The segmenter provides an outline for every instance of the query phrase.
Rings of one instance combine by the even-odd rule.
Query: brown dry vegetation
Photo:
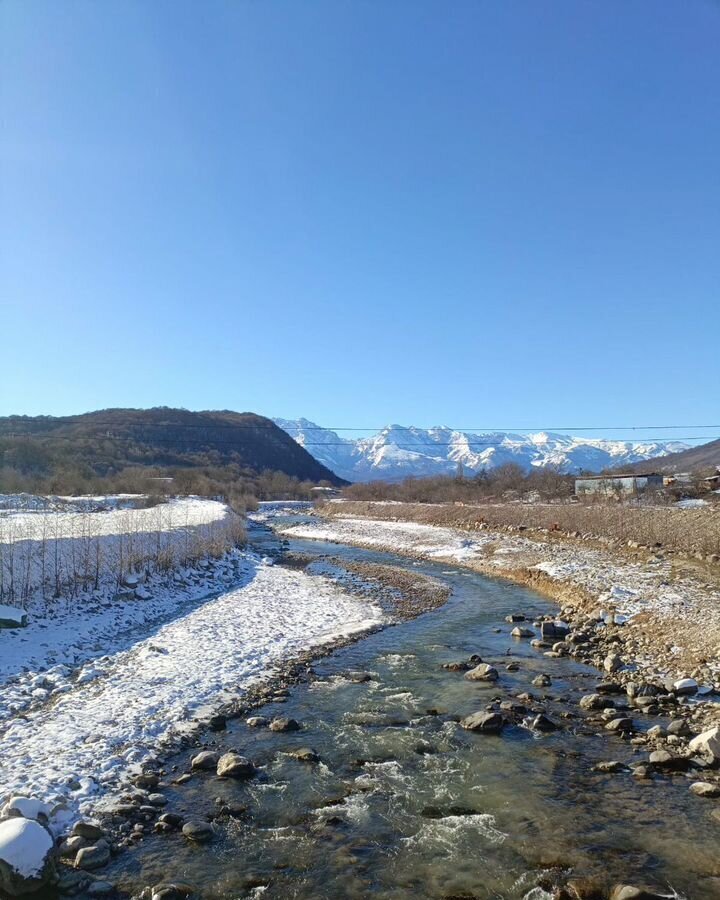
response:
[[[699,554],[704,558],[720,555],[720,507],[712,506],[695,509],[682,509],[663,507],[635,507],[619,504],[540,504],[506,503],[464,505],[404,503],[382,503],[363,501],[346,501],[342,503],[326,503],[321,511],[327,515],[357,515],[380,519],[413,521],[425,524],[476,530],[483,528],[513,528],[546,530],[549,534],[584,536],[625,544],[631,542],[650,547],[656,546],[692,556]]]

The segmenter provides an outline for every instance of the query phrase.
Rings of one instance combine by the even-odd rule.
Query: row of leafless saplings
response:
[[[96,591],[118,591],[129,574],[136,574],[143,578],[154,574],[167,575],[178,568],[190,566],[205,558],[218,558],[231,549],[244,543],[246,535],[243,521],[236,516],[202,525],[182,525],[173,529],[161,523],[155,528],[136,529],[109,535],[92,534],[90,526],[70,535],[64,534],[53,527],[52,514],[37,516],[51,520],[43,525],[38,521],[33,534],[14,531],[12,519],[0,520],[0,602],[25,608],[35,599],[50,605],[75,600]]]

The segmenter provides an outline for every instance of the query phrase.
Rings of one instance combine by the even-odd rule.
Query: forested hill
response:
[[[161,407],[146,410],[130,409],[107,409],[69,417],[34,416],[0,417],[0,468],[27,477],[46,477],[61,471],[82,473],[83,477],[110,477],[129,468],[145,467],[163,470],[231,466],[249,472],[277,471],[302,481],[344,483],[334,473],[317,461],[284,431],[267,418],[255,414],[226,411],[193,411]]]

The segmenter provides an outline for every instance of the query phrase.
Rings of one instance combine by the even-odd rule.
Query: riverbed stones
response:
[[[151,900],[184,900],[196,892],[196,890],[193,886],[177,882],[165,882],[153,886],[147,893]]]
[[[479,733],[492,734],[499,734],[504,725],[504,719],[500,714],[492,712],[477,712],[463,719],[460,723],[461,727],[467,730]]]
[[[158,822],[167,826],[173,829],[178,829],[182,827],[184,820],[182,816],[178,814],[170,812],[159,815]]]
[[[720,784],[705,782],[695,782],[690,785],[690,791],[698,796],[708,798],[715,798],[720,797]]]
[[[113,884],[109,882],[101,880],[98,880],[91,883],[86,890],[88,896],[97,897],[105,897],[115,893],[115,888]]]
[[[624,689],[622,685],[616,682],[610,681],[605,681],[596,685],[595,690],[597,693],[604,694],[619,694],[624,693]]]
[[[541,673],[532,680],[532,684],[539,687],[549,687],[552,683],[550,676],[544,673]]]
[[[208,771],[216,769],[219,759],[219,755],[216,751],[204,750],[191,759],[191,768],[195,770]]]
[[[53,839],[49,831],[37,821],[20,817],[11,817],[0,822],[0,890],[12,897],[19,896],[36,891],[48,884],[54,878],[56,855]]]
[[[497,669],[491,665],[484,663],[482,663],[465,674],[465,678],[472,681],[491,682],[497,681],[499,677],[499,674]]]
[[[526,621],[526,615],[519,613],[514,613],[505,617],[505,621],[511,623],[523,622]]]
[[[282,733],[300,730],[300,725],[294,718],[279,717],[274,719],[270,722],[269,729],[274,732]]]
[[[254,776],[256,772],[254,765],[245,757],[233,752],[227,752],[221,756],[217,762],[217,775],[222,778],[248,779]]]
[[[94,870],[105,866],[110,860],[110,850],[109,845],[105,842],[100,842],[94,845],[80,849],[77,854],[74,863],[75,868],[86,870]]]
[[[211,823],[199,820],[192,820],[184,824],[182,828],[182,832],[185,837],[195,843],[207,843],[213,839],[215,833]]]
[[[168,801],[164,794],[158,793],[151,793],[148,797],[148,804],[154,807],[162,807],[166,805]]]

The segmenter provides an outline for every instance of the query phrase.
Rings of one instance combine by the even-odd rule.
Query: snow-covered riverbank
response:
[[[86,633],[87,645],[80,644],[69,620],[55,630],[49,621],[41,641],[22,630],[0,632],[0,652],[12,647],[12,653],[1,652],[4,676],[3,697],[14,693],[13,673],[24,683],[36,681],[37,703],[22,715],[6,718],[0,742],[0,803],[16,793],[44,800],[54,809],[53,822],[58,828],[82,814],[91,814],[127,781],[132,772],[207,719],[229,699],[263,678],[272,666],[296,653],[375,626],[383,619],[380,610],[369,602],[350,596],[325,579],[274,566],[252,554],[236,553],[214,572],[220,584],[233,577],[236,586],[176,617],[171,616],[172,598],[145,608],[142,601],[135,601],[138,617],[128,603],[119,610],[106,611]],[[22,671],[29,661],[36,662],[44,650],[50,659],[64,660],[56,669],[37,675]],[[173,619],[160,627],[151,617],[163,613]],[[93,635],[102,654],[90,658]],[[22,656],[22,643],[25,639],[35,655]],[[84,659],[89,662],[78,670],[73,666]],[[142,621],[152,626],[143,635]]]

